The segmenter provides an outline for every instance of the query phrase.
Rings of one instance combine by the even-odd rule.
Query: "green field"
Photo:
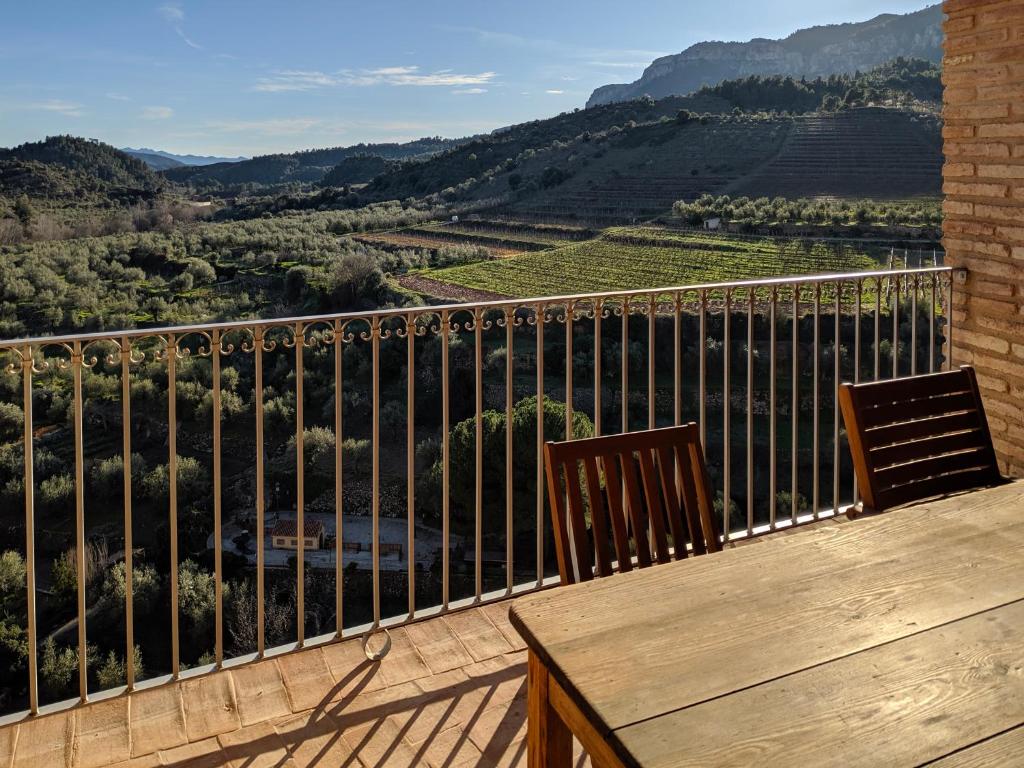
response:
[[[617,228],[606,232],[598,239],[510,258],[427,271],[422,275],[444,283],[520,297],[650,288],[776,276],[799,275],[827,272],[851,272],[878,268],[880,253],[872,254],[867,246],[784,239],[721,236],[643,228]]]

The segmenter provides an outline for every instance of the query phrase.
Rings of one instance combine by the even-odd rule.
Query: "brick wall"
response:
[[[1024,476],[1024,0],[946,0],[944,80],[945,90],[944,242],[950,265],[969,269],[966,284],[954,286],[954,364],[972,364],[977,372],[1002,470],[1016,476]]]

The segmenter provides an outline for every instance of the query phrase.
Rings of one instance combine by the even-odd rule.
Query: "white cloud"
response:
[[[172,108],[164,106],[147,106],[141,111],[140,118],[147,120],[163,120],[171,118],[174,113]]]
[[[451,70],[439,70],[432,72],[421,72],[418,66],[394,66],[373,69],[343,70],[333,73],[303,70],[282,70],[275,72],[269,77],[260,79],[252,90],[267,92],[306,91],[320,88],[346,86],[363,87],[379,85],[423,87],[452,87],[465,88],[490,84],[498,75],[491,71],[479,73],[458,73]]]
[[[487,93],[487,89],[476,87],[471,88],[461,88],[453,89],[451,93],[458,95],[475,95],[480,94]]]
[[[81,117],[84,113],[82,105],[72,102],[57,99],[45,100],[47,101],[33,103],[26,106],[26,109],[37,111],[45,111],[58,113],[68,117]]]
[[[551,95],[561,95],[565,93],[564,90],[558,89],[547,89],[544,93]]]
[[[605,68],[642,69],[650,65],[651,61],[591,61],[585,62],[591,66]]]
[[[179,3],[166,3],[158,7],[158,12],[162,18],[172,26],[176,34],[189,46],[200,51],[203,47],[196,43],[187,36],[183,29],[183,24],[185,20],[185,12]]]
[[[119,93],[113,92],[109,92],[105,94],[106,98],[117,101],[131,101],[130,97]]]

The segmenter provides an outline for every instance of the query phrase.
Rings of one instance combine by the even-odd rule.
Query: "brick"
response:
[[[97,768],[130,759],[129,697],[125,696],[115,698],[89,704],[76,710],[75,746],[76,764],[79,768]]]
[[[948,20],[944,26],[945,35],[952,35],[965,32],[974,29],[975,23],[975,18],[972,14],[958,18]]]
[[[245,726],[289,714],[291,711],[281,672],[274,660],[265,660],[230,671],[233,679],[241,724]]]
[[[942,134],[944,138],[960,139],[967,138],[973,138],[975,135],[975,127],[971,125],[960,125],[956,126],[950,125],[945,125],[942,130]]]
[[[943,186],[944,193],[948,195],[957,195],[975,197],[986,197],[1002,199],[1008,196],[1008,186],[1004,184],[978,183],[946,182]]]
[[[977,172],[979,176],[1001,178],[1024,179],[1024,165],[996,164],[978,165]]]
[[[1010,150],[1006,144],[998,143],[960,143],[946,142],[944,149],[947,156],[958,157],[972,157],[1004,159],[1010,157]]]
[[[320,648],[315,648],[284,655],[277,659],[283,676],[290,706],[293,712],[297,712],[313,708],[331,699],[335,683]]]
[[[1024,223],[1024,209],[1012,205],[1006,206],[998,206],[979,203],[975,205],[975,215],[979,218],[1012,221]]]
[[[996,338],[986,334],[982,334],[964,329],[954,329],[956,343],[973,347],[977,349],[982,349],[1002,354],[1008,354],[1010,349],[1010,343],[1004,339]]]
[[[976,373],[979,388],[988,392],[996,392],[1003,393],[1008,392],[1008,384],[1004,381],[998,378]],[[988,412],[992,413],[994,403],[989,402]]]
[[[230,673],[225,671],[183,681],[181,687],[185,711],[186,732],[190,742],[196,741],[240,728],[241,723],[238,711],[237,701]]]
[[[948,177],[969,177],[975,175],[975,164],[958,162],[954,163],[946,162],[943,167],[943,176]]]
[[[948,37],[944,42],[944,50],[948,53],[958,53],[975,50],[1007,42],[1010,38],[1008,29],[997,29],[973,35]]]
[[[1007,246],[999,243],[988,243],[977,240],[963,240],[947,237],[943,240],[946,250],[959,253],[964,252],[969,253],[973,253],[1004,258],[1009,255],[1009,250]]]
[[[990,10],[985,10],[976,17],[976,21],[979,26],[1005,25],[1012,22],[1019,22],[1024,21],[1024,6],[1017,4],[1008,3]]]
[[[1006,118],[1010,117],[1010,107],[1006,105],[984,105],[962,106],[947,106],[943,110],[943,117],[947,120],[954,120],[958,119],[971,120]]]
[[[996,228],[996,233],[1001,240],[1012,242],[1020,242],[1024,243],[1024,227],[1014,227],[1000,226]]]
[[[1013,138],[1024,137],[1024,122],[1016,122],[1014,123],[1007,123],[985,124],[978,127],[978,136],[985,138],[996,138],[1000,137]]]
[[[185,726],[184,708],[179,688],[174,683],[156,688],[131,694],[130,721],[132,756],[146,755],[164,749],[175,747],[188,741]]]
[[[974,286],[974,290],[978,293],[992,296],[1013,297],[1015,289],[1013,285],[1009,283],[977,280]]]
[[[1024,260],[1024,247],[1017,246],[1011,249],[1011,258],[1019,260]]]
[[[973,204],[968,202],[955,201],[947,198],[943,203],[942,209],[945,216],[950,217],[961,215],[965,216],[969,216],[973,214]]]
[[[69,768],[73,765],[72,761],[75,721],[74,713],[69,711],[57,714],[27,719],[20,723],[12,768],[39,768],[43,766],[55,768],[62,766]]]

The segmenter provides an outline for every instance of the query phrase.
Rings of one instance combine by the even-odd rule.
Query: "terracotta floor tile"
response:
[[[474,661],[452,630],[443,620],[435,619],[410,625],[406,628],[410,638],[431,671],[436,674],[468,665]]]
[[[483,756],[481,752],[468,737],[460,726],[443,732],[420,743],[414,743],[412,747],[420,758],[433,768],[443,768],[470,763],[480,764]]]
[[[240,667],[231,671],[235,689],[241,723],[243,727],[289,714],[291,710],[282,675],[275,660],[266,660],[248,666]]]
[[[473,609],[445,615],[443,619],[457,636],[474,660],[481,661],[505,654],[514,650],[511,645],[494,625],[480,609]]]
[[[184,708],[180,688],[172,684],[131,694],[130,720],[132,756],[138,756],[150,754],[162,749],[168,749],[187,743]]]
[[[360,762],[369,768],[410,768],[423,765],[423,761],[414,749],[402,738],[398,728],[387,719],[343,731],[343,737],[348,745],[359,757]]]
[[[13,768],[37,768],[44,766],[56,768],[71,765],[75,721],[74,712],[69,712],[28,719],[20,724],[13,764]]]
[[[293,712],[299,712],[324,705],[331,699],[336,685],[321,649],[316,648],[281,656],[277,660],[281,670],[290,705]]]
[[[89,706],[80,708],[75,711],[76,722],[75,733],[76,768],[98,768],[129,759],[130,755],[129,724],[129,698],[121,696],[116,698],[97,702]]]
[[[232,768],[227,757],[221,748],[217,738],[213,737],[160,752],[161,765],[176,768]]]
[[[241,726],[232,678],[229,672],[225,671],[181,682],[181,694],[184,705],[186,731],[190,743],[223,733],[238,730]]]
[[[275,724],[275,728],[297,768],[336,768],[343,766],[358,768],[362,765],[354,756],[350,747],[344,739],[340,728],[334,720],[322,713],[303,713],[279,720]]]
[[[525,642],[509,621],[508,614],[509,608],[512,603],[511,599],[483,605],[480,609],[495,626],[514,650],[518,651],[526,648]]]
[[[283,741],[271,722],[266,722],[243,728],[234,732],[220,735],[218,739],[225,754],[234,768],[295,768],[295,764],[290,758]]]

